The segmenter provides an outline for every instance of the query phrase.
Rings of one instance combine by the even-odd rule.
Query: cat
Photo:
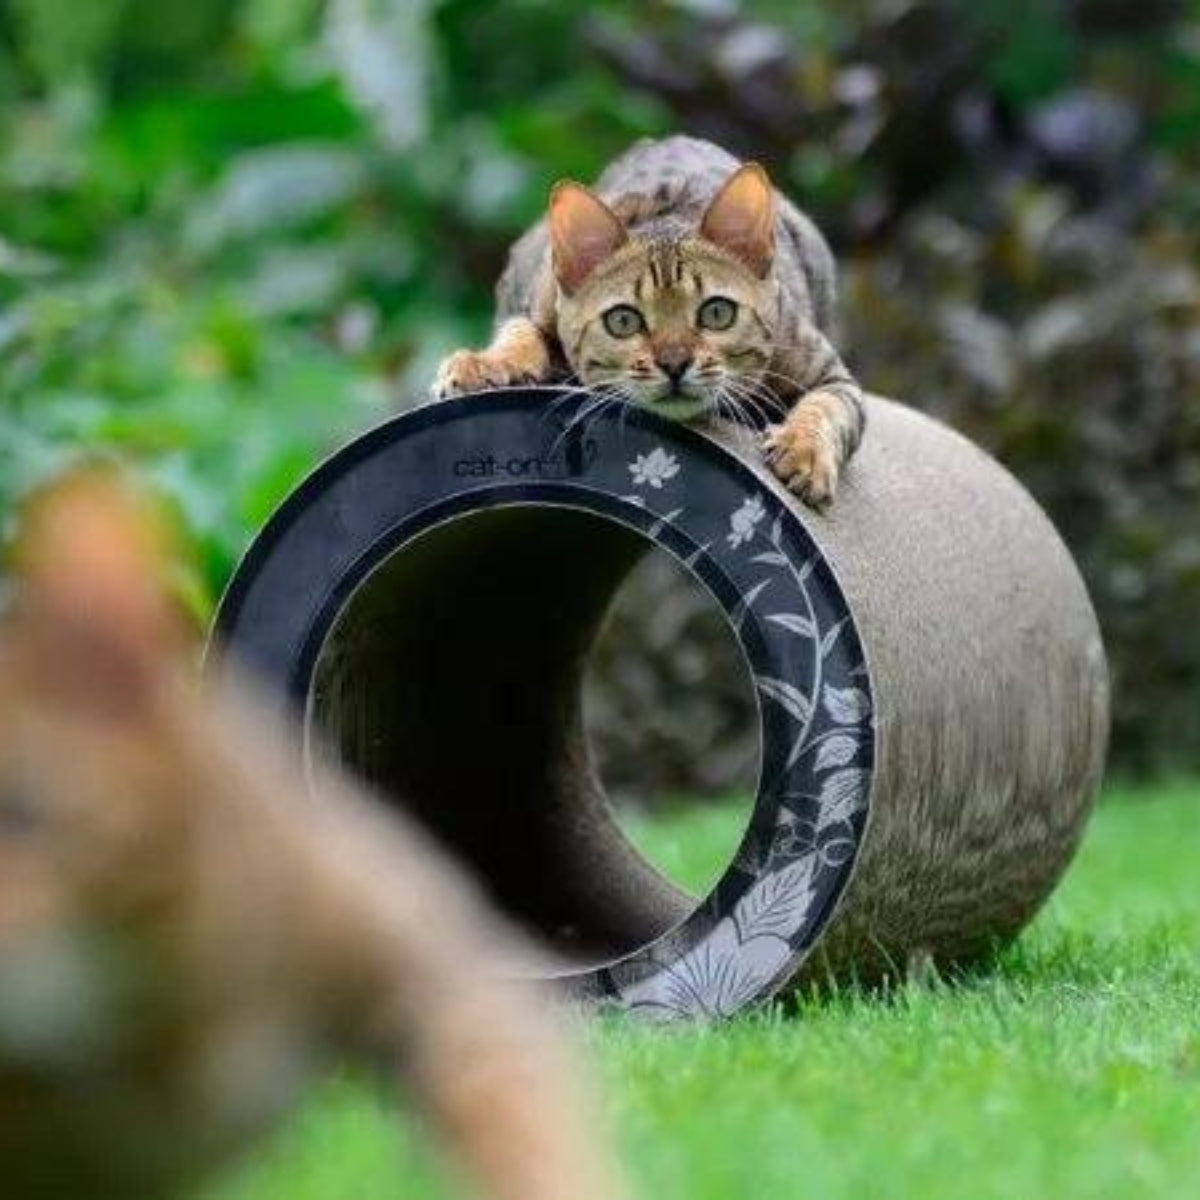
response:
[[[539,997],[499,978],[501,958],[517,941],[427,838],[325,765],[314,765],[311,790],[289,733],[273,728],[247,690],[190,678],[191,652],[162,590],[158,537],[139,504],[107,477],[77,477],[35,505],[25,534],[14,603],[0,634],[0,1191],[10,1199],[163,1200],[189,1190],[274,1125],[321,1066],[343,1056],[399,1066],[477,1195],[495,1200],[617,1200],[625,1193],[587,1110],[567,1046]]]
[[[774,470],[787,486],[815,508],[832,499],[842,470],[861,440],[864,427],[862,392],[831,343],[835,318],[835,267],[831,251],[812,222],[774,189],[761,166],[741,163],[712,143],[686,137],[637,143],[602,173],[593,189],[566,180],[552,190],[547,216],[516,243],[497,289],[497,328],[491,345],[483,351],[460,350],[442,361],[431,391],[436,399],[484,388],[574,379],[677,419],[692,422],[716,413],[768,425],[763,444]]]

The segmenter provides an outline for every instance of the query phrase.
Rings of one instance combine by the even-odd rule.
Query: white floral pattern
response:
[[[630,462],[628,467],[635,486],[648,486],[655,489],[661,489],[665,482],[675,477],[679,472],[680,466],[677,458],[659,446],[645,454],[639,454]]]
[[[764,491],[748,487],[725,509],[724,533],[712,538],[713,481],[689,493],[690,458],[680,460],[657,444],[627,463],[636,487],[645,489],[628,497],[653,520],[644,531],[656,541],[684,528],[705,538],[683,561],[698,571],[710,557],[735,580],[736,599],[727,603],[728,619],[741,640],[753,633],[772,647],[754,678],[763,713],[764,763],[769,749],[773,762],[758,806],[771,816],[752,827],[731,869],[693,917],[666,939],[602,971],[602,996],[653,1020],[720,1019],[774,994],[794,972],[832,910],[831,901],[846,883],[863,832],[873,773],[874,731],[869,681],[853,621],[821,555],[802,526]],[[678,475],[685,505],[658,504],[652,492]]]
[[[731,1016],[755,999],[783,973],[795,956],[788,939],[805,920],[816,894],[811,882],[818,860],[813,853],[776,871],[763,875],[736,904],[731,915],[720,920],[709,937],[655,974],[626,987],[623,996],[630,1007],[662,1022],[688,1018],[717,1019]]]
[[[611,519],[678,557],[716,597],[728,616],[756,683],[762,737],[761,785],[753,816],[735,860],[695,911],[663,936],[575,979],[576,995],[660,1018],[721,1018],[771,997],[791,978],[824,928],[848,880],[866,827],[876,748],[870,676],[846,597],[799,514],[703,430],[684,428],[645,410],[595,405],[583,389],[507,389],[500,395],[414,409],[370,433],[324,466],[278,521],[323,514],[315,527],[342,535],[343,501],[364,521],[354,538],[371,536],[377,547],[392,547],[400,529],[408,539],[444,516],[510,503],[564,505]],[[289,653],[299,655],[335,610],[308,609],[293,596],[269,591],[288,630]],[[394,463],[395,492],[370,489],[379,510],[369,513],[353,483],[364,445]],[[355,545],[339,546],[354,558],[330,557],[331,582],[343,586],[372,560]],[[233,624],[274,542],[262,541],[223,621]],[[478,473],[442,469],[460,456],[497,467],[482,484]],[[278,656],[290,672],[297,659]],[[280,678],[283,690],[299,685]]]
[[[766,515],[762,497],[756,494],[747,498],[730,516],[730,530],[726,537],[730,547],[735,549],[747,542],[753,537],[757,527]]]

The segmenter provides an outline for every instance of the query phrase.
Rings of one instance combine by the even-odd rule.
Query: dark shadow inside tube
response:
[[[588,656],[610,603],[625,577],[652,545],[643,535],[611,519],[562,505],[522,504],[461,514],[421,534],[385,559],[347,600],[318,656],[308,715],[349,765],[420,819],[475,870],[495,902],[580,971],[614,960],[660,937],[688,916],[697,903],[645,860],[622,833],[588,755],[581,701]]]

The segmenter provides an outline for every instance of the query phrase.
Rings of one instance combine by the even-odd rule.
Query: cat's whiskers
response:
[[[581,414],[589,410],[596,397],[597,388],[566,384],[563,389],[563,393],[548,404],[542,416],[542,420],[548,420],[556,416],[564,404],[582,397],[586,398],[579,411],[570,417],[562,430],[550,445],[547,456],[553,458],[579,422]]]
[[[619,405],[618,420],[618,432],[620,440],[624,444],[627,417],[631,409],[640,405],[634,396],[627,388],[619,387],[617,401]]]
[[[752,371],[738,372],[728,372],[729,376],[739,383],[759,393],[768,393],[775,397],[774,389],[767,381],[766,376],[775,375],[785,379],[780,372],[775,372],[764,366],[757,368]]]
[[[764,379],[744,381],[744,385],[757,399],[764,411],[764,416],[768,423],[773,423],[782,419],[795,402],[795,398],[782,395],[776,386]],[[779,372],[763,372],[778,376],[782,381],[799,390],[800,396],[810,389],[800,388],[797,381]]]
[[[718,388],[714,393],[715,410],[718,416],[726,416],[733,424],[740,424],[740,415],[734,402],[722,389]]]
[[[769,400],[757,391],[751,382],[738,377],[726,376],[723,386],[737,399],[739,410],[748,415],[745,424],[750,428],[757,428],[760,424],[766,426],[772,423]]]
[[[596,389],[592,387],[575,384],[565,383],[558,385],[562,394],[558,395],[547,405],[543,415],[543,419],[556,415],[563,405],[579,396],[592,397]]]
[[[619,436],[623,446],[626,426],[626,420],[631,407],[636,403],[628,391],[624,391],[618,419],[618,428]]]
[[[617,406],[618,416],[618,426],[620,437],[624,438],[625,420],[626,414],[631,404],[638,403],[637,398],[622,381],[622,376],[614,370],[610,378],[597,380],[591,386],[590,390],[595,396],[594,402],[583,406],[569,424],[564,434],[581,425],[583,436],[591,426],[610,406]]]
[[[615,383],[597,382],[588,386],[567,385],[567,394],[557,397],[547,409],[554,410],[567,401],[582,396],[586,398],[577,412],[573,414],[549,449],[548,457],[554,457],[566,439],[578,430],[581,437],[585,436],[593,420],[611,403],[623,403],[625,398]]]
[[[564,429],[564,437],[580,426],[584,427],[581,432],[585,433],[590,420],[604,410],[613,400],[610,388],[606,387],[602,390],[597,389],[591,400],[583,404]]]
[[[728,418],[734,425],[743,426],[747,424],[746,415],[736,396],[723,387],[717,392],[717,402],[718,412],[724,412],[728,414]]]
[[[752,423],[741,402],[737,395],[729,389],[723,387],[718,394],[718,409],[727,412],[729,418],[732,423],[740,427],[752,428]]]
[[[726,379],[716,390],[715,395],[718,414],[726,410],[733,424],[753,429],[753,423],[749,418],[735,391],[729,387],[730,380]]]

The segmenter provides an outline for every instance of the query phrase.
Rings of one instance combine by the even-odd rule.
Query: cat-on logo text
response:
[[[509,478],[524,479],[544,479],[567,478],[582,475],[594,460],[599,449],[594,439],[571,439],[560,451],[544,455],[489,453],[469,454],[453,462],[453,474],[458,478],[481,479]]]

